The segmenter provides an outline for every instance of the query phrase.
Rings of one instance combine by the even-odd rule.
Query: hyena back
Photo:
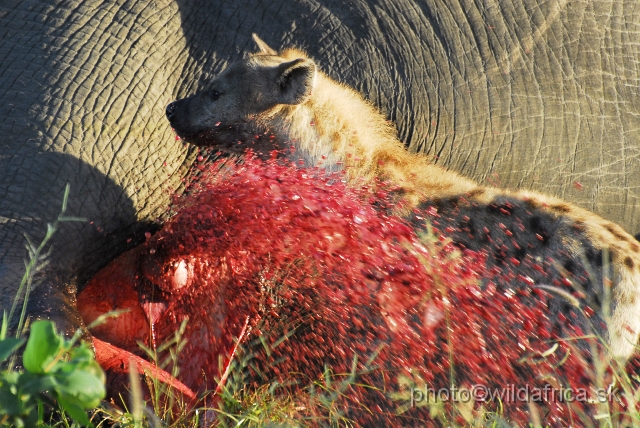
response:
[[[460,246],[486,252],[489,267],[513,263],[513,281],[503,280],[501,286],[506,289],[523,277],[519,288],[537,286],[561,290],[564,284],[568,288],[549,303],[551,310],[576,315],[576,303],[571,296],[578,296],[596,309],[607,324],[603,332],[608,335],[610,355],[622,360],[629,358],[636,348],[640,326],[640,243],[619,226],[581,208],[556,198],[530,191],[514,191],[484,186],[430,163],[425,156],[409,153],[397,138],[395,130],[380,113],[358,93],[326,76],[305,53],[292,48],[276,52],[254,35],[259,51],[229,66],[200,93],[167,105],[167,116],[176,133],[185,140],[197,145],[214,147],[225,152],[241,154],[249,147],[259,155],[267,156],[275,149],[295,160],[302,158],[306,165],[334,169],[345,168],[348,177],[367,181],[378,177],[399,186],[405,207],[418,209],[404,212],[417,227],[424,227],[424,218],[414,212],[427,212],[432,222],[444,231]],[[541,270],[547,273],[543,276],[537,275]]]

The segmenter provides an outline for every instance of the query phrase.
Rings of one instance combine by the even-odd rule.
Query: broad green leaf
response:
[[[89,374],[100,380],[103,384],[106,380],[104,372],[97,362],[93,358],[90,360],[72,360],[68,362],[58,362],[54,370],[58,378],[65,378],[74,373],[80,372],[84,372]]]
[[[28,372],[23,372],[18,381],[19,387],[21,392],[26,394],[35,395],[47,391],[52,391],[56,389],[58,385],[58,383],[55,377],[51,375],[46,375],[36,374]]]
[[[6,426],[10,426],[13,428],[22,428],[26,426],[26,425],[22,418],[16,417],[11,421],[12,423],[12,424]]]
[[[92,425],[85,411],[79,406],[68,401],[62,397],[58,397],[58,402],[69,416],[75,421],[79,423],[84,426],[90,426]]]
[[[26,410],[24,405],[20,399],[16,395],[11,393],[8,389],[4,388],[0,388],[0,416],[4,415],[8,415],[15,416],[23,414]]]
[[[29,428],[38,426],[38,418],[39,416],[37,408],[30,408],[30,410],[23,416],[22,417],[23,423],[24,421],[24,426]]]
[[[84,409],[89,409],[97,406],[106,395],[103,378],[95,375],[93,373],[82,371],[77,371],[58,377],[59,386],[56,389],[58,396],[70,404],[76,405]]]
[[[73,348],[70,353],[72,360],[79,360],[94,361],[94,354],[85,343],[83,343],[77,347]]]
[[[2,362],[6,359],[25,342],[25,339],[9,338],[4,339],[0,341],[0,362]]]
[[[63,340],[55,331],[53,322],[45,320],[40,320],[35,322],[31,325],[30,334],[23,356],[23,364],[25,369],[33,373],[38,373],[43,374],[49,369],[48,365],[58,356],[62,349],[63,345]]]
[[[0,374],[0,385],[5,388],[10,386],[11,385],[16,385],[18,382],[18,378],[20,377],[20,373],[17,371],[1,371]]]

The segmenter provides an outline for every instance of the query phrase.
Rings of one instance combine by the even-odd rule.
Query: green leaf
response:
[[[67,376],[74,372],[79,371],[86,372],[101,380],[104,384],[105,380],[105,376],[103,370],[95,360],[92,352],[87,348],[83,343],[81,348],[75,348],[70,352],[71,358],[68,362],[62,361],[58,362],[53,370],[56,372],[56,376]]]
[[[73,404],[61,397],[58,397],[58,402],[69,416],[75,421],[79,423],[84,426],[92,426],[92,425],[86,413],[79,405]]]
[[[42,374],[51,369],[47,366],[61,353],[64,342],[62,338],[56,334],[53,322],[45,320],[40,320],[35,322],[31,325],[30,334],[23,356],[23,364],[25,369],[33,373],[38,373]]]
[[[28,372],[21,373],[17,383],[19,386],[21,393],[32,395],[37,395],[43,392],[55,390],[58,386],[58,382],[54,376],[48,375],[36,374]]]
[[[59,385],[56,390],[60,398],[64,399],[68,403],[76,405],[84,409],[89,409],[97,406],[106,394],[105,388],[102,376],[97,376],[93,373],[88,371],[76,371],[72,373],[63,375],[57,378]]]
[[[6,359],[25,342],[25,339],[9,338],[4,339],[0,341],[0,362],[2,362]]]
[[[21,428],[25,427],[26,424],[25,423],[22,419],[23,418],[15,417],[12,422],[12,426],[16,428]]]
[[[80,345],[74,348],[70,352],[70,362],[79,363],[87,363],[87,364],[95,362],[94,355],[93,351],[85,343],[81,343]]]
[[[14,394],[6,388],[0,388],[0,415],[6,415],[15,416],[23,414],[26,410],[24,405],[20,399]]]

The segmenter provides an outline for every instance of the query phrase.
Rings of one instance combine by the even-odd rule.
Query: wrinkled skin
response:
[[[0,307],[8,308],[24,270],[23,260],[26,256],[24,233],[30,234],[36,243],[42,238],[47,222],[53,222],[60,210],[65,184],[70,183],[71,191],[67,215],[86,217],[85,223],[63,223],[54,238],[50,267],[45,271],[43,283],[30,299],[31,315],[56,319],[60,327],[70,332],[79,324],[74,303],[74,290],[112,257],[125,249],[133,233],[149,230],[148,223],[161,215],[168,203],[170,190],[180,186],[188,151],[176,142],[162,120],[163,105],[171,97],[180,77],[179,69],[190,60],[182,36],[178,7],[170,2],[121,5],[98,2],[68,2],[4,1],[0,7],[0,129],[4,138],[0,157]],[[173,38],[176,42],[163,44],[157,42]]]
[[[274,49],[295,45],[306,52],[334,79],[358,90],[385,112],[398,127],[400,139],[413,149],[437,156],[436,161],[484,184],[533,189],[569,200],[635,232],[640,229],[640,215],[637,211],[639,170],[637,142],[640,136],[637,64],[640,34],[634,30],[640,21],[640,13],[631,0],[579,3],[526,1],[508,2],[357,2],[346,8],[342,2],[297,2],[284,8],[277,2],[221,3],[215,14],[223,27],[209,25],[210,15],[182,15],[199,21],[188,34],[211,38],[211,46],[191,44],[192,55],[221,72],[219,53],[234,44],[245,52],[255,52],[250,35],[255,32]],[[188,96],[207,86],[207,80],[196,79],[181,92]]]
[[[0,288],[2,308],[6,308],[23,272],[25,231],[37,240],[43,236],[45,223],[56,219],[66,182],[72,184],[68,215],[86,217],[91,223],[65,223],[56,236],[51,262],[31,311],[47,318],[55,315],[71,329],[78,324],[73,299],[75,290],[111,258],[126,248],[132,233],[148,231],[147,223],[160,217],[188,169],[194,154],[174,140],[163,115],[166,103],[204,88],[210,79],[252,47],[251,33],[256,32],[274,49],[291,44],[305,49],[331,77],[361,91],[397,124],[400,138],[413,149],[436,155],[436,162],[483,182],[499,180],[501,186],[529,187],[570,200],[634,231],[640,228],[640,214],[636,210],[640,163],[636,162],[640,115],[637,73],[640,13],[633,0],[586,3],[527,1],[472,4],[430,0],[419,4],[408,1],[312,1],[278,2],[246,1],[160,0],[152,2],[50,1],[46,2],[7,0],[0,7],[0,132],[3,138],[0,160]]]

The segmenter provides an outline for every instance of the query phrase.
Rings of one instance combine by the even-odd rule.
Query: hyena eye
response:
[[[220,93],[216,90],[213,90],[211,93],[211,97],[214,101],[218,99],[220,97]]]

